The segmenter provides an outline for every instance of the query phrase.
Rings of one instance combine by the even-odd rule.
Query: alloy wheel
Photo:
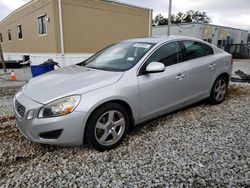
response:
[[[109,146],[114,144],[119,141],[123,134],[125,130],[125,117],[119,111],[115,110],[111,110],[106,112],[98,119],[98,120],[95,126],[95,137],[98,143],[105,146]]]
[[[218,80],[218,81],[215,86],[214,93],[215,91],[215,100],[219,102],[223,100],[226,94],[227,88],[227,83],[222,79]]]

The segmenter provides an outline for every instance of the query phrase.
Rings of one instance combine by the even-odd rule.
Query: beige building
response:
[[[122,3],[116,1],[100,0],[33,0],[13,12],[0,22],[0,40],[6,60],[20,60],[30,58],[33,64],[38,64],[50,58],[64,65],[80,62],[91,54],[101,49],[106,46],[121,40],[137,37],[143,37],[151,35],[151,28],[152,10]]]

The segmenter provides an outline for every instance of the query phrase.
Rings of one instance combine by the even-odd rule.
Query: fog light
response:
[[[28,120],[33,119],[34,115],[34,110],[33,109],[29,111],[28,111],[26,119]]]

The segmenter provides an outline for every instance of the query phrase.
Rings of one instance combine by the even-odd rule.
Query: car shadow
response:
[[[139,132],[140,132],[140,130],[146,127],[148,130],[152,131],[156,129],[156,127],[160,124],[155,125],[154,122],[166,117],[166,118],[173,115],[178,113],[181,112],[186,111],[190,109],[195,108],[202,105],[212,105],[207,102],[207,99],[205,99],[198,102],[179,109],[166,114],[161,115],[147,121],[146,121],[134,126],[131,126],[130,131],[129,129],[129,134],[133,134]],[[146,126],[150,126],[148,127]]]

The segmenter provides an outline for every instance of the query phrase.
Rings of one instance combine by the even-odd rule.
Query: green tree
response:
[[[153,19],[152,24],[153,26],[164,25],[168,25],[168,18],[165,18],[163,15],[159,14],[155,16],[155,19]],[[175,15],[171,15],[171,21],[173,24],[175,17]]]
[[[159,25],[159,23],[162,23],[164,19],[164,16],[161,14],[159,14],[155,16],[154,23],[155,25]]]
[[[207,14],[208,13],[204,12],[190,10],[185,13],[181,12],[180,12],[175,15],[171,15],[171,23],[175,24],[184,23],[209,23],[211,22],[211,18],[207,16]],[[168,25],[168,19],[163,16],[162,14],[159,14],[155,16],[155,19],[153,19],[152,24],[153,26],[164,25]]]
[[[163,18],[163,19],[159,21],[158,25],[168,25],[168,19],[167,18]]]
[[[191,10],[189,11],[187,11],[184,16],[183,23],[189,23],[193,22],[192,17],[192,16],[194,12]]]
[[[173,23],[178,24],[179,23],[183,23],[185,14],[183,12],[179,12],[179,14],[178,12],[176,16],[174,16]]]
[[[211,19],[212,18],[208,17],[206,12],[195,11],[192,15],[192,18],[193,22],[202,23],[210,23],[211,21]]]

